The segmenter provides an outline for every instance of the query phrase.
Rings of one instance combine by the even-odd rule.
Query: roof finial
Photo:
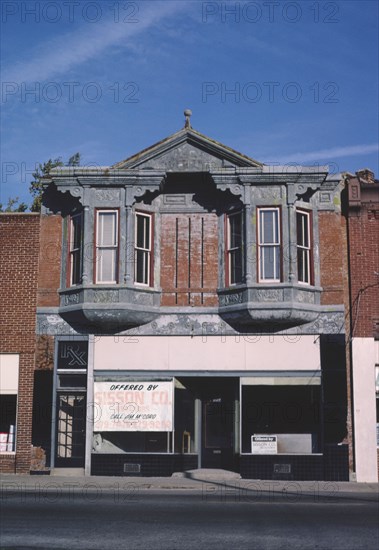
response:
[[[186,117],[185,122],[184,128],[191,128],[190,118],[192,114],[192,111],[189,109],[187,109],[184,111],[185,119]]]

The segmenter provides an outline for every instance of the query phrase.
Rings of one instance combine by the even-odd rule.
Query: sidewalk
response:
[[[47,476],[4,474],[0,474],[0,486],[1,496],[5,493],[30,492],[53,492],[63,494],[74,491],[84,494],[123,491],[137,494],[150,493],[161,491],[186,491],[190,493],[199,492],[206,496],[228,495],[232,499],[234,494],[243,494],[253,500],[258,500],[261,496],[280,495],[288,495],[288,501],[291,494],[293,501],[296,497],[314,497],[330,499],[343,498],[363,498],[367,500],[378,500],[379,488],[379,483],[334,482],[316,481],[288,481],[240,479],[239,474],[217,470],[193,470],[195,471],[175,474],[171,477],[134,477],[124,476],[120,477],[96,476]]]

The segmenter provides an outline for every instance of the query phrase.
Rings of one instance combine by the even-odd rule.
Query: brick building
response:
[[[52,434],[49,440],[41,423],[36,431],[54,468],[79,468],[87,474],[124,474],[161,475],[196,467],[233,469],[244,477],[274,479],[348,479],[351,420],[349,412],[349,372],[346,368],[344,322],[346,307],[347,245],[345,224],[340,205],[341,179],[328,175],[327,167],[267,166],[193,130],[188,111],[183,129],[128,159],[101,169],[78,167],[55,169],[45,181],[43,222],[52,226],[40,238],[49,240],[50,268],[41,263],[36,326],[39,348],[48,350],[38,362],[50,373]],[[54,356],[54,371],[49,370]]]
[[[355,468],[357,481],[367,482],[378,481],[379,411],[379,211],[379,182],[370,170],[366,169],[357,172],[355,176],[350,174],[346,175],[347,189],[347,207],[346,212],[348,236],[349,264],[350,326],[349,353],[352,366]]]
[[[0,430],[2,439],[0,445],[0,471],[12,473],[27,473],[30,469],[32,433],[32,413],[36,334],[36,311],[40,230],[40,216],[36,214],[2,214],[0,216],[0,235],[1,251],[0,274],[1,296],[0,353]]]

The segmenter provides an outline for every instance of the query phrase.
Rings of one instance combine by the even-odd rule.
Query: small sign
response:
[[[277,435],[265,435],[251,435],[251,450],[252,454],[261,454],[265,455],[270,454],[277,454]]]
[[[88,341],[59,341],[58,346],[58,362],[57,369],[87,369],[88,361]]]
[[[273,470],[274,474],[290,474],[291,472],[291,464],[274,464]]]

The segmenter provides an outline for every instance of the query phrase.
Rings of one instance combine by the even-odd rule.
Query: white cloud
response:
[[[132,42],[138,35],[169,17],[174,15],[186,7],[187,2],[157,1],[159,2],[139,3],[140,9],[136,16],[137,22],[114,22],[113,20],[103,21],[86,29],[82,28],[74,32],[63,35],[42,44],[30,59],[21,61],[8,68],[4,67],[2,81],[7,82],[24,83],[45,81],[68,72],[71,69],[81,64],[98,57],[111,47],[120,45],[124,47],[133,46]]]
[[[279,162],[300,162],[298,163],[313,161],[340,158],[340,157],[357,156],[377,152],[379,151],[379,146],[378,142],[373,144],[364,144],[331,148],[308,152],[291,154],[286,156],[280,156],[280,158],[275,160]]]

